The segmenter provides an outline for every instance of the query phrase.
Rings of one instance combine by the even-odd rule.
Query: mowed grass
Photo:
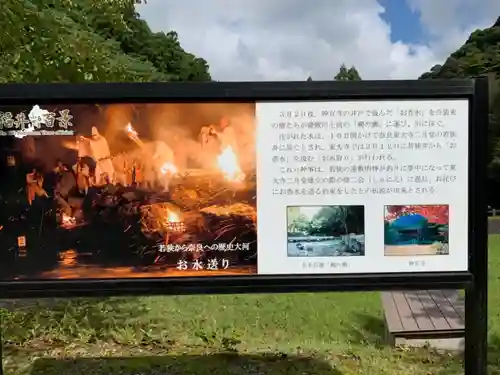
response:
[[[169,375],[220,375],[224,374],[279,375],[350,375],[355,374],[378,375],[434,375],[463,374],[461,358],[450,354],[440,354],[428,349],[391,348],[385,345],[380,293],[323,293],[315,294],[198,296],[64,300],[9,302],[8,309],[2,310],[4,346],[4,364],[7,374],[136,375],[164,374]],[[490,343],[489,364],[491,373],[500,375],[500,236],[490,236]]]

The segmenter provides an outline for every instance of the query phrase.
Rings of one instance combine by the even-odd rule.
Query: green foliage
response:
[[[347,206],[329,206],[321,208],[311,219],[302,214],[295,218],[293,222],[294,229],[298,231],[303,235],[318,235],[329,236],[338,235],[339,233],[346,234],[350,232],[362,232],[363,214],[363,208],[356,206],[349,207]]]
[[[436,65],[428,72],[423,74],[419,79],[434,79],[463,78],[486,74],[487,73],[493,73],[498,77],[500,74],[500,16],[492,27],[482,30],[477,30],[473,32],[463,46],[453,53],[450,56],[443,65]]]
[[[348,70],[344,63],[342,64],[337,74],[334,78],[334,80],[339,81],[358,81],[362,80],[357,69],[353,66],[350,68]]]
[[[334,235],[337,233],[347,234],[350,232],[362,232],[360,227],[363,220],[363,207],[357,206],[328,206],[322,208],[313,218],[311,222],[311,234]]]
[[[490,138],[490,160],[489,167],[490,177],[500,182],[500,16],[492,27],[482,30],[477,30],[472,33],[464,45],[461,47],[448,58],[443,65],[437,65],[432,67],[430,71],[423,74],[419,79],[448,79],[473,77],[486,75],[490,77],[491,83],[490,120],[489,124]]]
[[[135,11],[133,0],[104,1],[100,0],[6,0],[0,9],[3,31],[0,35],[0,83],[11,82],[38,82],[135,81],[210,80],[206,61],[184,51],[181,46],[175,33],[153,33]]]
[[[296,230],[302,233],[306,233],[308,234],[311,230],[311,221],[304,215],[299,215],[294,221],[294,226]]]

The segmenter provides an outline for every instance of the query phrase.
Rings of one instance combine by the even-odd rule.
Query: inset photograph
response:
[[[384,241],[385,247],[384,252],[385,256],[412,256],[445,255],[449,254],[449,205],[387,205],[384,210]]]
[[[326,257],[359,256],[365,256],[365,217],[364,206],[324,205],[320,206],[287,206],[287,257]]]
[[[26,125],[22,133],[0,138],[0,170],[2,174],[0,189],[0,281],[25,280],[58,280],[154,278],[257,274],[256,126],[255,103],[175,102],[174,103],[74,104],[54,103],[41,107],[31,105],[0,107],[0,113]],[[27,133],[28,123],[34,128]]]

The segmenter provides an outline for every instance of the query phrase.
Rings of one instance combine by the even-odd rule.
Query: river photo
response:
[[[287,257],[327,257],[350,256],[363,256],[365,252],[364,217],[364,206],[288,206],[287,211]]]

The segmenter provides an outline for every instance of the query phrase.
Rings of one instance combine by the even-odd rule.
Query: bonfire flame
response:
[[[72,266],[77,265],[77,260],[78,254],[74,249],[70,249],[60,253],[60,264],[63,266]]]
[[[170,210],[168,210],[167,217],[167,219],[169,223],[177,223],[181,222],[179,216],[174,212]]]
[[[68,215],[64,213],[62,213],[62,226],[67,227],[71,227],[75,225],[76,225],[76,218]]]
[[[178,171],[175,165],[169,162],[167,162],[163,164],[161,168],[161,173],[164,174],[170,173],[171,174],[176,174]]]
[[[226,179],[230,181],[237,182],[241,182],[245,177],[245,176],[241,169],[239,164],[238,159],[231,146],[226,146],[221,153],[217,158],[218,166],[223,173]]]

